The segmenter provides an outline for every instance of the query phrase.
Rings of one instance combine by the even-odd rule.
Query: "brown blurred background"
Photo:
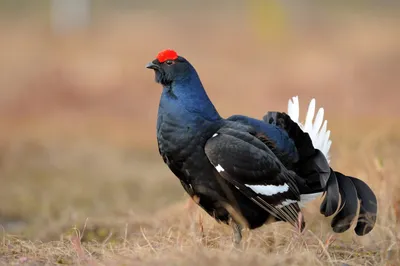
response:
[[[55,238],[62,230],[91,216],[103,220],[119,217],[147,215],[185,197],[181,187],[159,158],[156,144],[155,125],[161,87],[154,83],[154,74],[143,67],[163,49],[172,48],[189,60],[197,69],[210,96],[222,115],[241,114],[261,117],[269,110],[286,110],[288,98],[299,94],[303,117],[310,98],[316,97],[318,106],[323,106],[332,131],[333,153],[337,153],[343,136],[354,136],[349,142],[376,129],[376,125],[384,121],[387,128],[392,128],[400,120],[400,1],[322,1],[252,0],[196,1],[170,0],[126,1],[54,0],[42,1],[2,0],[0,4],[0,220],[6,231],[40,239]]]

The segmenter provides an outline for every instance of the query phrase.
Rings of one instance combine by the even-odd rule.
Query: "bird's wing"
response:
[[[248,132],[232,128],[225,127],[221,129],[211,138],[206,143],[205,148],[205,152],[209,160],[218,172],[219,175],[233,185],[246,196],[254,202],[279,220],[286,221],[297,227],[300,223],[300,228],[304,228],[304,222],[299,214],[300,210],[298,204],[300,200],[300,194],[295,181],[295,174],[287,170],[272,151],[273,147],[273,142],[266,142],[268,138],[254,132]]]
[[[236,122],[240,123],[244,125],[250,126],[267,137],[267,139],[273,143],[274,150],[273,151],[279,159],[286,167],[290,168],[293,163],[297,162],[298,156],[297,149],[293,140],[289,136],[285,130],[274,124],[265,123],[265,121],[241,115],[235,115],[228,118],[227,120]]]

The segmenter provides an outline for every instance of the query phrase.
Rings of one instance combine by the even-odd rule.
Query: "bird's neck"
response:
[[[194,68],[192,74],[187,77],[175,81],[168,86],[164,86],[160,102],[160,111],[165,112],[174,117],[181,123],[195,123],[199,120],[216,121],[220,120],[221,118],[208,96]]]

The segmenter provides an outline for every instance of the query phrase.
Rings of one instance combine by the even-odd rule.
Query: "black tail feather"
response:
[[[328,217],[332,215],[339,209],[340,197],[340,191],[337,176],[336,178],[335,172],[331,169],[329,170],[331,170],[327,181],[324,181],[321,176],[321,185],[324,189],[325,196],[322,203],[321,204],[320,209],[320,213],[324,215],[326,217]]]
[[[340,173],[336,172],[335,173],[338,182],[341,198],[341,202],[339,211],[332,220],[331,225],[333,231],[337,233],[341,233],[347,231],[350,227],[356,215],[357,215],[358,205],[357,191],[350,178]]]
[[[357,195],[360,202],[360,210],[358,219],[357,224],[354,230],[355,230],[356,234],[360,236],[367,234],[372,230],[376,222],[377,212],[377,199],[374,193],[368,185],[363,181],[353,177],[348,177],[354,185],[357,191]]]
[[[331,225],[334,232],[339,233],[345,232],[350,228],[354,218],[358,215],[357,225],[354,229],[357,235],[362,236],[368,234],[373,228],[375,224],[377,215],[377,200],[375,195],[369,186],[364,182],[354,177],[343,175],[342,173],[332,170],[330,178],[335,179],[339,188],[341,199],[340,208],[336,214],[330,212],[334,209],[327,211],[330,199],[327,204],[326,197],[321,205],[321,212],[326,216],[334,215]],[[360,201],[360,210],[357,214],[359,201]],[[327,188],[329,191],[329,181]]]

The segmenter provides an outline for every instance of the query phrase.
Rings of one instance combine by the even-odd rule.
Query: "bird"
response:
[[[230,225],[233,230],[233,243],[237,245],[241,242],[243,228],[255,229],[272,222],[288,222],[300,232],[305,230],[305,221],[302,209],[306,203],[315,199],[321,197],[320,213],[326,217],[332,216],[331,227],[335,233],[344,233],[355,223],[354,232],[361,236],[368,234],[374,227],[377,215],[377,199],[371,188],[363,181],[335,170],[330,165],[329,151],[332,143],[326,119],[322,125],[324,112],[323,107],[319,109],[314,122],[315,106],[315,99],[311,100],[304,124],[299,121],[299,104],[298,97],[294,97],[288,101],[288,112],[269,111],[260,119],[242,115],[233,115],[227,118],[222,118],[208,95],[195,68],[187,59],[170,48],[159,52],[154,60],[147,64],[146,68],[154,71],[156,83],[160,84],[162,89],[158,110],[156,127],[158,150],[163,161],[177,178],[186,192],[201,208],[218,222]]]

